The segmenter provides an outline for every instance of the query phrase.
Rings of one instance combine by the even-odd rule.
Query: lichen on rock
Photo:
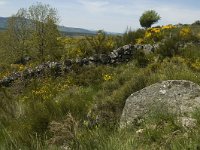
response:
[[[124,127],[127,125],[131,125],[138,118],[145,118],[146,115],[152,111],[151,109],[160,104],[165,105],[169,111],[176,114],[179,119],[177,117],[177,121],[179,120],[182,124],[184,126],[189,127],[194,126],[194,125],[196,121],[192,117],[192,113],[198,108],[200,108],[200,86],[192,82],[184,80],[168,80],[160,83],[157,83],[147,87],[139,91],[132,94],[126,101],[125,107],[124,107],[120,122],[120,127]],[[159,112],[164,111],[160,106]]]

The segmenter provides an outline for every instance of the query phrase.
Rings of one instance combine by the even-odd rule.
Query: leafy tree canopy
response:
[[[145,11],[140,18],[140,20],[139,20],[142,27],[147,28],[151,27],[152,25],[158,22],[161,18],[157,12],[153,10],[147,10],[149,11]]]

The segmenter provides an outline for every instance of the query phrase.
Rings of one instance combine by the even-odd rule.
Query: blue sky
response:
[[[160,15],[162,19],[159,21],[158,25],[170,24],[183,23],[191,23],[196,20],[200,20],[200,0],[0,0],[0,16],[7,17],[11,15],[16,13],[19,8],[26,8],[33,4],[37,2],[41,2],[47,4],[49,4],[53,7],[57,8],[60,18],[60,25],[63,25],[71,27],[78,27],[95,30],[102,29],[107,31],[118,32],[124,32],[128,26],[134,29],[140,27],[139,18],[145,10],[153,9],[157,11]]]

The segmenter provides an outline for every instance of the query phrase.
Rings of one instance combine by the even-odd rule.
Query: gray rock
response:
[[[84,64],[81,58],[76,58],[75,60],[75,64],[76,64],[82,67]]]
[[[144,44],[143,50],[145,54],[148,54],[154,51],[154,47],[150,44],[146,44],[145,46]]]
[[[183,127],[188,128],[192,128],[196,127],[197,123],[197,120],[189,117],[180,117],[179,119],[178,117],[178,121],[182,124]]]
[[[93,58],[92,56],[88,58],[90,60],[88,61],[92,61],[90,62],[94,61],[94,56]]]
[[[118,56],[119,55],[117,50],[112,50],[114,51],[110,53],[114,53],[114,55]]]
[[[159,44],[157,43],[153,45],[154,49],[155,50],[159,49]]]
[[[146,117],[148,113],[152,111],[153,110],[150,109],[155,108],[156,105],[161,104],[166,106],[169,111],[175,113],[179,117],[188,117],[186,121],[186,119],[182,119],[182,122],[181,120],[183,126],[193,126],[195,121],[191,117],[192,112],[198,108],[200,107],[200,86],[192,82],[183,80],[169,80],[167,81],[162,81],[164,82],[154,84],[139,91],[132,94],[126,101],[125,107],[124,107],[120,122],[120,127],[124,127],[131,124],[140,118],[144,118]],[[163,111],[162,109],[159,111]]]
[[[75,63],[80,65],[81,63],[81,59],[80,58],[76,58],[75,61]]]
[[[8,87],[14,82],[14,78],[9,76],[10,77],[4,77],[0,82],[0,86]]]
[[[112,52],[109,54],[109,57],[112,59],[116,59],[118,56],[116,53]]]
[[[125,61],[129,61],[130,60],[132,56],[130,55],[122,55],[122,60]]]
[[[125,48],[121,47],[116,50],[119,55],[123,55],[124,53],[124,49]]]
[[[129,50],[125,50],[124,53],[124,55],[132,55],[132,50],[130,48]]]
[[[74,62],[70,59],[66,59],[64,62],[65,66],[67,67],[71,67],[73,63]]]
[[[35,70],[34,70],[30,68],[26,69],[23,71],[23,78],[26,79],[30,77],[30,78],[34,77],[35,73]]]
[[[13,80],[17,80],[17,79],[21,78],[21,73],[17,72],[14,72],[9,76],[13,78]]]
[[[111,59],[108,55],[104,54],[100,54],[100,60],[102,64],[108,64],[109,63]]]
[[[94,59],[95,62],[99,62],[99,55],[97,54],[95,54],[93,55]]]
[[[143,45],[139,44],[135,44],[134,47],[136,50],[140,50],[143,49]]]
[[[122,47],[124,50],[128,50],[132,49],[132,45],[130,44],[128,45],[126,45]]]
[[[89,60],[87,58],[83,58],[82,61],[83,65],[89,65]]]

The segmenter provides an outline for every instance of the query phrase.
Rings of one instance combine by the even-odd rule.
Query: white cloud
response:
[[[3,5],[7,4],[6,3],[6,0],[0,0],[0,6]]]
[[[199,10],[191,9],[182,8],[174,7],[161,7],[158,9],[157,10],[160,14],[162,18],[162,20],[161,20],[163,24],[170,23],[174,24],[179,23],[191,23],[195,21],[196,20],[198,20],[200,15],[200,11]]]
[[[130,9],[126,9],[131,7],[126,4],[120,4],[111,2],[107,0],[92,0],[94,1],[90,0],[79,0],[78,2],[83,6],[85,10],[91,13],[100,14],[104,14],[104,15],[106,14],[111,15],[109,14],[114,14],[129,15],[133,13],[134,12]]]
[[[86,10],[90,12],[95,12],[95,13],[99,12],[103,12],[107,9],[106,8],[109,4],[109,2],[107,1],[98,1],[84,0],[79,0],[79,3],[83,5]]]

